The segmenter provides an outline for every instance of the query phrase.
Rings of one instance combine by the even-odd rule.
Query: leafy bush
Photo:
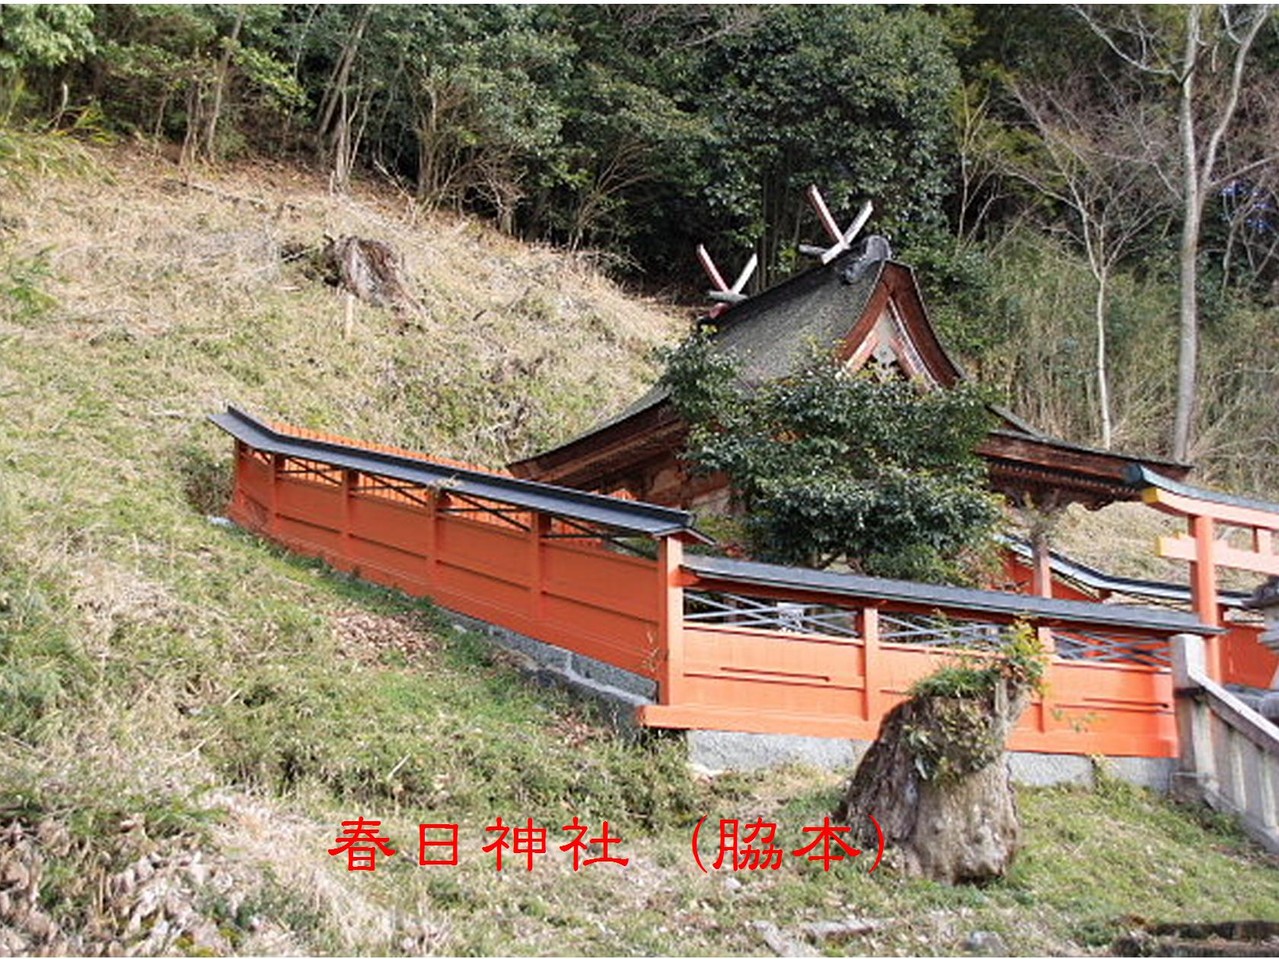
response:
[[[941,581],[963,581],[987,541],[999,514],[994,498],[980,489],[985,467],[973,451],[989,426],[985,395],[972,386],[930,391],[905,380],[881,380],[867,372],[848,374],[832,357],[818,356],[792,375],[754,388],[743,385],[731,358],[717,352],[708,337],[699,334],[669,354],[664,380],[678,409],[692,427],[686,457],[699,471],[727,473],[742,510],[751,552],[761,559],[823,568],[837,561],[871,574]]]
[[[989,696],[1001,679],[1034,690],[1040,689],[1046,664],[1046,653],[1034,628],[1023,622],[1018,622],[1002,634],[997,660],[982,665],[962,664],[943,667],[913,683],[908,692],[913,697],[932,696],[946,698],[975,699]]]
[[[996,659],[946,666],[912,684],[909,695],[920,701],[921,712],[903,731],[922,777],[946,783],[986,767],[1003,753],[1005,732],[1001,725],[1003,709],[999,704],[1001,695],[1010,698],[1041,688],[1047,657],[1035,629],[1020,621],[1003,634]]]

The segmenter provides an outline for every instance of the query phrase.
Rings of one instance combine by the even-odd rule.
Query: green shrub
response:
[[[819,355],[790,375],[756,386],[745,385],[733,361],[708,337],[699,334],[668,354],[664,381],[678,410],[691,426],[686,458],[701,472],[727,474],[743,515],[751,553],[760,559],[822,568],[838,561],[869,574],[938,581],[963,581],[980,560],[1000,513],[994,498],[982,489],[984,466],[973,450],[989,428],[987,397],[973,386],[929,390],[914,381],[882,380],[868,371],[849,375],[833,356]]]

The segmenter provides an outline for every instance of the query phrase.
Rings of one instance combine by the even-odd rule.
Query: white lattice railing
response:
[[[937,615],[905,613],[897,614],[880,613],[880,640],[886,642],[908,643],[914,645],[974,649],[999,649],[1006,628],[997,623],[964,621]]]
[[[857,637],[857,609],[824,604],[763,599],[741,594],[685,590],[685,621],[709,625],[726,625],[782,632]],[[879,640],[917,646],[977,650],[998,650],[1003,643],[1007,627],[997,623],[963,620],[935,614],[885,612],[880,615]],[[1169,648],[1165,639],[1110,636],[1102,632],[1059,628],[1052,633],[1056,652],[1062,659],[1136,663],[1161,668],[1169,668]]]
[[[856,625],[857,610],[821,604],[769,600],[736,594],[685,590],[685,622],[719,625],[727,625],[785,632],[852,637],[858,636]]]
[[[1271,851],[1279,854],[1279,728],[1208,677],[1204,642],[1199,636],[1181,635],[1172,638],[1173,664],[1182,770],[1178,781],[1181,789],[1196,794],[1214,808],[1237,814],[1246,830]]]
[[[1166,669],[1170,666],[1170,650],[1168,642],[1162,638],[1120,637],[1109,635],[1103,632],[1077,629],[1053,629],[1055,651],[1060,658],[1071,660],[1085,660],[1095,662],[1126,662]]]

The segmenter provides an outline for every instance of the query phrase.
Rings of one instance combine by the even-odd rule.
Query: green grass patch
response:
[[[694,808],[694,792],[679,742],[652,734],[635,741],[611,733],[586,705],[572,702],[562,691],[533,686],[508,666],[494,665],[489,649],[470,637],[444,632],[438,653],[425,661],[408,662],[402,654],[379,657],[373,666],[345,667],[323,646],[312,656],[291,657],[242,673],[234,700],[207,710],[202,719],[210,728],[207,756],[231,780],[283,796],[296,795],[308,786],[322,785],[335,800],[378,808],[435,810],[472,823],[498,816],[562,816],[568,809],[586,816],[620,817],[632,828],[650,829],[687,820]]]

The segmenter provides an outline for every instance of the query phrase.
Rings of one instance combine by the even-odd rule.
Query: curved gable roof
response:
[[[875,340],[898,340],[891,345],[910,371],[945,389],[967,378],[948,355],[928,318],[912,268],[893,259],[884,239],[871,235],[830,263],[796,275],[702,323],[714,326],[713,344],[734,355],[747,382],[757,383],[788,375],[816,352],[840,349],[844,358],[861,364],[869,358]],[[1044,434],[1006,410],[993,407],[1000,422],[977,449],[990,465],[990,485],[1010,496],[1044,503],[1076,501],[1094,507],[1119,499],[1137,498],[1124,477],[1130,466],[1153,462],[1164,473],[1178,479],[1190,472],[1187,465],[1079,446]],[[687,427],[670,403],[668,391],[658,383],[632,405],[562,445],[508,466],[514,475],[589,488],[665,451],[673,456],[684,443]]]
[[[713,343],[736,357],[747,382],[761,382],[785,376],[814,354],[843,348],[849,355],[869,336],[891,300],[906,337],[922,358],[929,378],[939,385],[950,386],[963,377],[961,371],[945,351],[927,319],[912,269],[893,260],[886,240],[872,235],[828,264],[800,273],[729,310],[716,325]]]
[[[702,324],[713,328],[713,344],[736,357],[745,380],[758,383],[784,376],[817,352],[841,348],[851,352],[868,337],[891,300],[904,333],[923,363],[929,379],[938,385],[950,386],[964,377],[960,369],[947,354],[928,321],[911,267],[892,261],[890,248],[883,238],[871,235],[826,265],[804,271],[731,308],[715,320],[703,319]],[[662,408],[670,397],[668,391],[658,383],[631,405],[557,447],[508,466],[517,476],[558,477],[557,481],[573,483],[583,470],[564,471],[565,466],[639,431],[669,426],[674,414]]]

